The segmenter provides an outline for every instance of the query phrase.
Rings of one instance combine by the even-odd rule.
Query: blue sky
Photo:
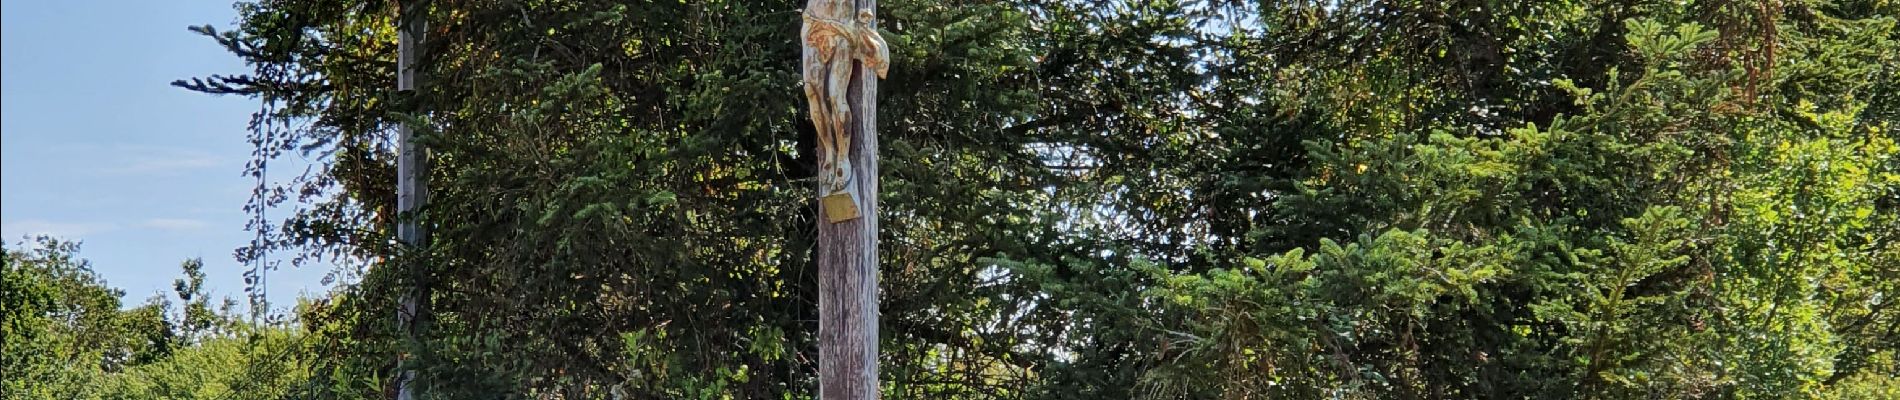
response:
[[[84,242],[81,253],[110,284],[126,290],[127,303],[136,303],[171,286],[182,260],[201,256],[206,264],[208,286],[218,294],[243,301],[242,267],[232,258],[233,250],[252,238],[243,228],[247,216],[241,209],[254,182],[240,174],[250,152],[245,124],[258,103],[243,97],[213,97],[168,86],[175,79],[218,73],[243,73],[244,65],[210,40],[185,30],[190,25],[231,26],[236,16],[229,0],[150,1],[42,0],[0,2],[0,137],[0,233],[10,247],[29,234],[50,234]],[[301,292],[319,292],[323,268],[292,270],[288,265],[270,275],[272,308],[286,309]]]

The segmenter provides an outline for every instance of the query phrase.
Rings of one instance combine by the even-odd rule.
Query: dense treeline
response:
[[[1648,1],[1062,1],[964,2],[882,0],[878,12],[895,60],[879,91],[882,155],[881,381],[887,398],[1892,398],[1900,388],[1900,134],[1900,3],[1882,0]],[[352,284],[299,310],[297,381],[286,384],[288,398],[385,397],[401,357],[416,361],[426,392],[446,398],[807,398],[816,389],[813,144],[796,70],[799,2],[429,1],[423,91],[394,93],[396,4],[377,0],[265,0],[240,5],[236,30],[201,29],[255,69],[177,83],[190,90],[257,97],[255,174],[283,156],[307,156],[319,165],[294,183],[260,186],[252,206],[296,205],[294,217],[253,222],[266,238],[244,253],[287,251],[348,266]],[[393,246],[393,125],[423,122],[433,154],[430,246],[413,252]],[[416,282],[430,286],[433,316],[413,341],[395,327],[395,295]]]
[[[39,236],[0,253],[0,369],[0,399],[205,399],[285,397],[293,384],[307,379],[301,359],[307,354],[293,343],[303,336],[282,323],[255,323],[236,312],[233,300],[214,301],[204,284],[203,263],[195,258],[181,263],[182,274],[170,295],[155,294],[142,304],[127,308],[121,301],[125,291],[109,286],[78,253],[79,243]]]

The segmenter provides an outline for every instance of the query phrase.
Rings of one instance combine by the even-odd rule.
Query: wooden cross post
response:
[[[878,234],[878,141],[875,134],[877,79],[885,74],[889,58],[887,46],[875,30],[875,0],[809,0],[803,15],[802,43],[805,91],[819,138],[819,215],[817,239],[819,278],[819,391],[822,400],[869,400],[878,398],[878,304],[877,300]]]
[[[426,177],[427,151],[414,141],[415,130],[407,121],[398,125],[397,238],[409,251],[425,247],[427,235],[416,214],[427,201]],[[419,86],[417,73],[418,45],[424,31],[424,19],[423,0],[408,0],[399,3],[398,19],[399,37],[397,82],[398,91],[413,94]],[[427,288],[418,283],[408,291],[400,295],[399,324],[412,339],[429,313]],[[399,361],[404,368],[397,380],[397,400],[409,400],[419,398],[415,386],[414,357],[410,356]],[[421,266],[411,265],[406,270],[416,271]],[[408,255],[400,260],[413,260]]]

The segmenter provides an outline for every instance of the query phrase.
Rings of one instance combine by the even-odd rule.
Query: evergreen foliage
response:
[[[894,58],[878,97],[882,157],[881,380],[886,398],[1120,399],[1125,398],[1892,398],[1900,379],[1900,101],[1900,3],[1881,0],[1686,1],[1071,1],[961,2],[884,0],[878,12]],[[261,398],[384,398],[401,357],[417,359],[424,393],[440,398],[810,398],[816,390],[813,135],[798,85],[797,2],[428,1],[422,91],[395,93],[395,3],[387,0],[265,0],[240,4],[236,29],[193,28],[228,48],[254,70],[177,82],[190,91],[256,97],[254,175],[285,155],[318,161],[301,180],[258,188],[252,207],[295,206],[296,216],[252,222],[264,238],[241,255],[279,250],[359,268],[340,292],[300,309],[298,330],[263,336],[302,355],[274,369],[284,391],[250,391]],[[161,390],[179,363],[241,365],[239,352],[189,306],[165,338],[104,347],[66,306],[90,278],[32,272],[58,253],[8,253],[6,336],[47,338],[7,352],[7,389],[36,393],[59,382],[45,356],[97,359],[129,388]],[[394,125],[417,121],[432,155],[429,247],[394,246]],[[433,318],[413,341],[395,326],[396,293],[416,283],[430,287]],[[202,298],[189,277],[178,286],[184,302]],[[122,352],[74,357],[72,347]]]

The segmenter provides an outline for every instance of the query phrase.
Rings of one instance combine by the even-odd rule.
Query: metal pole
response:
[[[427,202],[426,173],[427,152],[414,139],[414,128],[406,120],[398,125],[398,180],[397,184],[398,240],[409,250],[419,250],[425,246],[427,236],[424,227],[418,223],[416,212]],[[418,44],[424,33],[425,14],[421,0],[410,0],[400,3],[398,14],[399,23],[398,91],[413,95],[419,86],[417,67],[419,49]],[[415,339],[418,326],[428,313],[427,290],[418,280],[402,297],[397,321],[411,339]],[[401,360],[403,367],[397,382],[397,400],[410,400],[419,398],[415,383],[415,361],[412,355]],[[420,271],[419,265],[411,265],[406,271]],[[402,260],[413,260],[410,256]]]

